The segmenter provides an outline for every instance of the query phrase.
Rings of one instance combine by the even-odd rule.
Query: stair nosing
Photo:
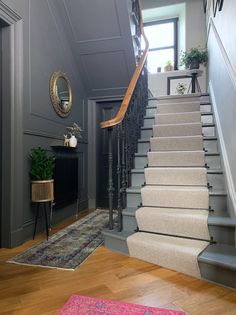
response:
[[[208,219],[208,225],[211,226],[217,226],[228,227],[235,228],[236,227],[236,223],[235,220],[230,217],[214,216],[209,216]],[[219,221],[222,220],[222,222]]]

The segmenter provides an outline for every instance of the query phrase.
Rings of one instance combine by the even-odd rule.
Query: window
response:
[[[170,60],[175,69],[177,69],[177,57],[178,53],[177,48],[177,29],[178,17],[173,19],[164,20],[158,21],[145,23],[144,26],[145,33],[148,39],[149,43],[148,66],[148,71],[151,73],[156,73],[158,67],[162,67],[162,72],[166,64],[166,62]]]

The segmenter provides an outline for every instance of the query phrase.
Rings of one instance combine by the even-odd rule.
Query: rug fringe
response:
[[[10,260],[9,260],[5,262],[18,265],[30,266],[33,267],[37,267],[46,268],[55,269],[67,271],[75,271],[79,266],[75,269],[63,268],[50,266],[38,265],[34,264],[22,263]]]

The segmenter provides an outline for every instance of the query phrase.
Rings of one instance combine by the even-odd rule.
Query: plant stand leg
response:
[[[44,203],[44,209],[45,221],[45,225],[46,231],[47,239],[48,241],[49,234],[48,221],[47,214],[46,203]]]
[[[36,207],[35,221],[34,228],[33,239],[35,239],[36,230],[37,226],[38,217],[39,213],[39,202],[38,204],[37,202]]]
[[[52,228],[52,224],[53,212],[53,201],[51,201],[50,204],[50,232]]]

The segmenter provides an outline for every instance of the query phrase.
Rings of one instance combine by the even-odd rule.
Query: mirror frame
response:
[[[68,78],[64,72],[60,71],[54,71],[52,75],[50,81],[50,96],[52,104],[54,108],[54,109],[59,116],[64,118],[68,116],[71,112],[72,108],[72,93],[71,84]],[[60,106],[56,92],[56,85],[59,78],[61,78],[65,79],[68,87],[69,98],[68,107],[66,111],[63,111]]]

